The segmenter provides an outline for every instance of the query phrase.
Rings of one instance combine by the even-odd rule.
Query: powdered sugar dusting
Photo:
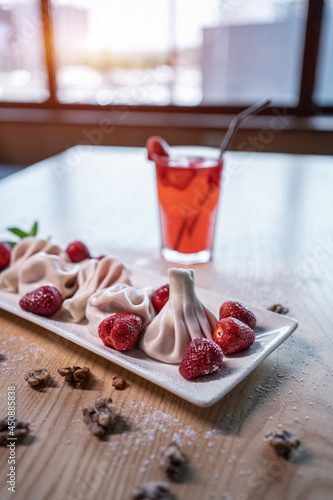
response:
[[[32,360],[37,362],[40,357],[45,355],[46,351],[44,348],[35,342],[27,342],[23,336],[19,336],[8,336],[7,338],[3,338],[1,343],[2,347],[2,353],[4,357],[1,362],[0,369],[3,374],[10,378],[12,373],[17,371],[18,365],[19,363],[22,368],[30,368]],[[11,351],[10,359],[6,357],[6,352]],[[5,333],[6,329],[0,329],[1,333]]]

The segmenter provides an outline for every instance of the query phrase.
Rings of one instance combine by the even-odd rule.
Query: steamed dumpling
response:
[[[86,316],[88,320],[88,329],[91,334],[98,335],[98,327],[101,321],[113,314],[120,312],[128,312],[140,316],[144,327],[151,321],[155,314],[155,311],[151,301],[153,293],[153,288],[147,287],[148,288],[137,289],[131,286],[122,283],[118,283],[106,289],[97,291],[88,301],[86,311]]]
[[[65,252],[62,251],[60,247],[51,241],[32,237],[25,237],[18,243],[14,247],[11,253],[10,265],[7,269],[0,273],[0,288],[8,292],[16,293],[18,290],[18,273],[23,263],[32,256],[37,253],[42,251],[47,254],[56,255],[61,255],[65,260]]]
[[[23,295],[41,286],[48,285],[56,287],[61,293],[64,298],[72,296],[75,292],[78,286],[77,279],[79,268],[79,264],[74,264],[66,261],[57,255],[50,255],[44,252],[40,252],[32,256],[21,265],[18,275],[18,285],[19,293]]]
[[[74,296],[64,301],[63,306],[63,311],[67,320],[78,322],[85,318],[85,312],[88,299],[92,295],[98,290],[109,287],[119,282],[130,285],[131,283],[124,265],[117,259],[108,255],[101,260],[93,259],[86,260],[81,265],[78,274],[78,288]]]
[[[180,363],[185,353],[188,344],[195,338],[205,337],[211,339],[218,320],[210,310],[202,304],[196,294],[194,284],[194,271],[190,269],[169,269],[170,293],[169,300],[160,312],[143,332],[140,342],[140,348],[149,356],[160,361],[168,363]]]

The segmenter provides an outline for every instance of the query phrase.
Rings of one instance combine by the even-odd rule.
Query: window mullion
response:
[[[43,30],[44,43],[46,58],[47,69],[49,85],[50,97],[48,101],[50,105],[57,103],[57,93],[56,70],[54,42],[52,25],[51,6],[49,0],[40,0],[40,5],[42,18]]]
[[[303,59],[300,93],[299,104],[299,113],[303,115],[311,114],[314,110],[313,97],[315,82],[319,49],[320,35],[324,5],[324,0],[308,0],[308,10]]]

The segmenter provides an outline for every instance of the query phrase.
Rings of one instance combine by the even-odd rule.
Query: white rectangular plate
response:
[[[298,325],[295,320],[257,307],[250,307],[257,317],[256,340],[250,349],[230,356],[225,356],[225,367],[217,373],[189,381],[185,380],[178,372],[178,365],[171,365],[159,362],[150,358],[137,347],[127,352],[120,352],[103,346],[99,338],[89,334],[86,324],[77,324],[41,317],[22,310],[18,305],[19,295],[0,291],[0,308],[1,308],[41,326],[103,357],[116,364],[125,368],[158,385],[184,399],[198,406],[205,407],[211,406],[223,397],[252,371],[283,342],[288,338]],[[128,266],[130,270],[133,285],[137,287],[151,286],[156,287],[163,285],[168,281],[166,277]],[[208,306],[218,316],[219,307],[227,298],[205,289],[197,288],[197,294],[204,304]]]

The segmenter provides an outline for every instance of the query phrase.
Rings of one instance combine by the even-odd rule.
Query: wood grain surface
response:
[[[1,383],[0,416],[7,416],[7,386],[16,386],[16,416],[31,423],[31,433],[16,449],[16,493],[8,491],[8,448],[0,448],[0,500],[51,500],[130,499],[133,488],[153,480],[167,480],[174,495],[180,500],[222,499],[227,500],[314,500],[330,500],[333,496],[333,404],[332,319],[333,287],[333,162],[331,158],[247,153],[229,153],[226,158],[213,261],[195,267],[197,285],[263,308],[281,301],[300,324],[295,333],[229,394],[211,408],[198,408],[147,381],[52,333],[4,311],[0,311],[0,369]],[[14,225],[27,227],[37,218],[40,222],[40,236],[51,235],[63,245],[75,239],[85,240],[94,254],[110,251],[123,260],[161,274],[171,267],[160,257],[158,219],[153,166],[146,161],[143,149],[79,147],[47,160],[0,182],[0,238],[9,237],[4,228]],[[122,414],[115,431],[103,442],[91,435],[81,419],[81,407],[93,403],[100,395],[111,396]],[[168,480],[160,465],[161,453],[174,440],[189,457],[191,475],[179,485]],[[301,446],[291,462],[279,458],[264,439],[268,429],[277,430],[282,426],[289,429],[301,439]],[[69,386],[57,373],[57,368],[71,365],[89,366],[94,376],[85,388]],[[38,366],[47,367],[53,378],[43,390],[32,389],[23,379],[23,372]],[[129,384],[123,392],[112,388],[112,375],[124,376]]]

